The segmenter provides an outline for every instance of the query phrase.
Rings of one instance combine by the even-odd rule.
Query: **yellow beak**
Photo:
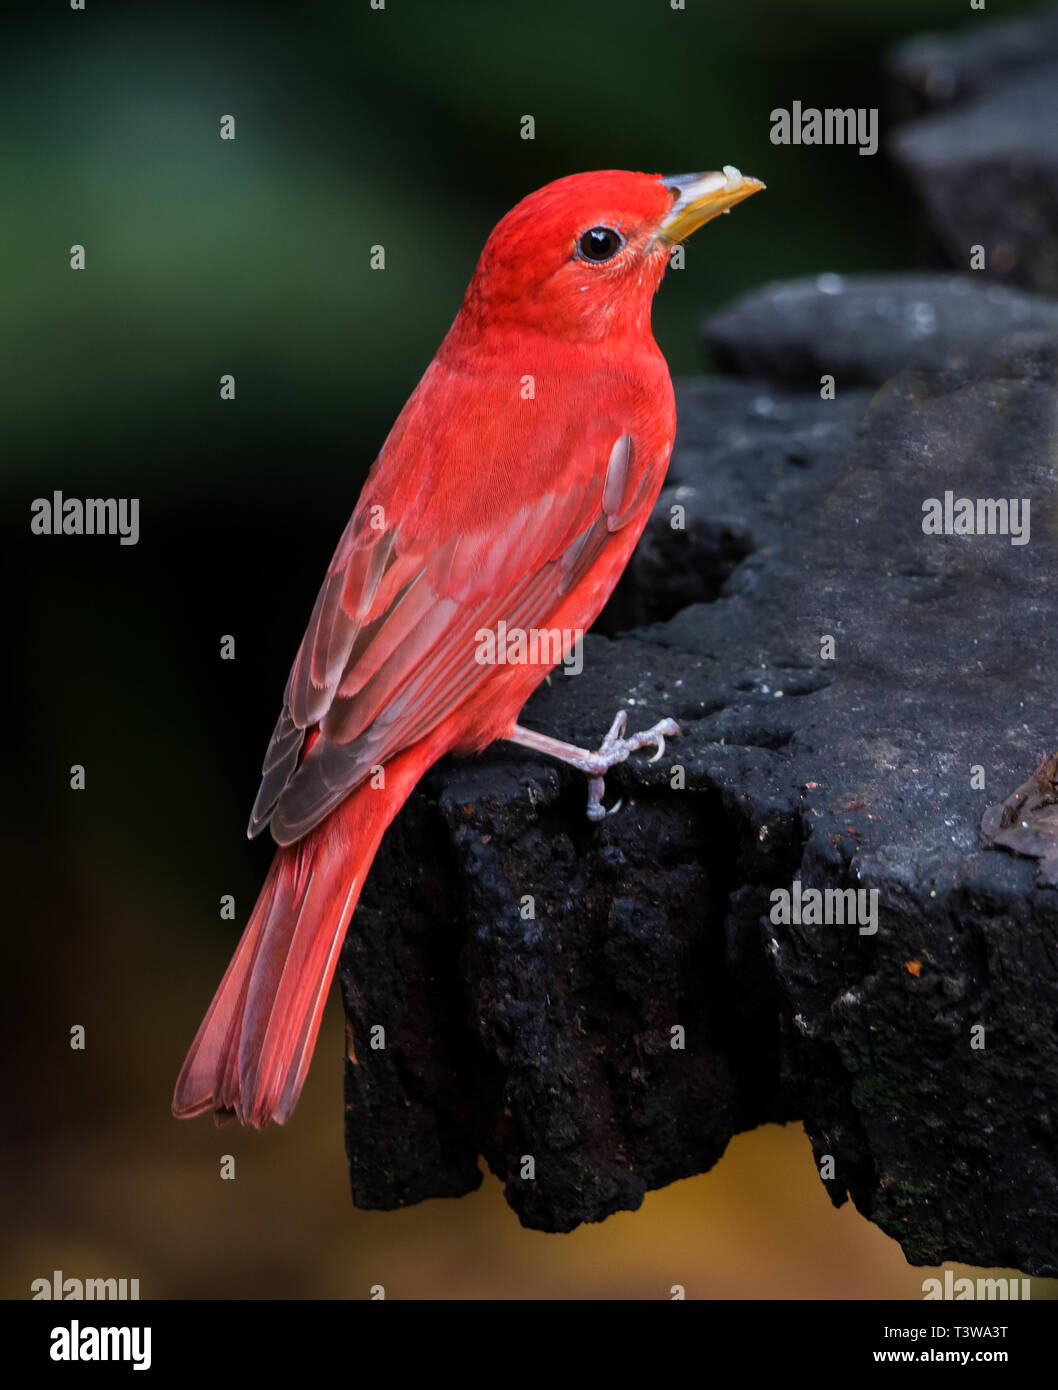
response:
[[[722,171],[667,177],[661,181],[677,195],[670,212],[660,225],[658,235],[670,242],[680,242],[711,219],[730,210],[733,206],[765,188],[763,182],[750,176],[744,176],[738,169],[728,165]]]

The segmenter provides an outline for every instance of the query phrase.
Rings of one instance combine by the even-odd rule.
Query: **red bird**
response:
[[[764,187],[728,165],[722,172],[668,178],[617,170],[561,178],[527,197],[502,219],[489,237],[456,319],[382,448],[332,560],[287,683],[248,831],[253,837],[268,824],[279,847],[243,937],[194,1040],[176,1084],[172,1112],[182,1118],[208,1110],[257,1127],[288,1120],[303,1086],[344,935],[381,837],[424,772],[445,753],[471,754],[503,738],[564,758],[590,777],[589,816],[602,817],[602,775],[631,752],[680,732],[670,719],[627,739],[621,714],[595,754],[519,727],[518,715],[528,696],[569,648],[535,661],[482,661],[482,633],[573,632],[590,628],[622,573],[660,491],[675,436],[675,404],[667,365],[651,334],[651,305],[674,246],[702,224]]]

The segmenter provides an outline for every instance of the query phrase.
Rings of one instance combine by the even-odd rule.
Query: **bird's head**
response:
[[[550,183],[527,196],[499,222],[488,239],[464,301],[463,316],[478,328],[502,324],[590,341],[649,329],[650,304],[666,268],[672,247],[709,220],[765,187],[761,182],[727,165],[723,171],[671,177],[613,170],[575,174]]]

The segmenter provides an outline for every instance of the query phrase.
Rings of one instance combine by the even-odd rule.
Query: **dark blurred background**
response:
[[[491,1175],[474,1197],[387,1214],[352,1209],[342,1146],[342,1014],[334,997],[294,1122],[264,1135],[170,1119],[171,1084],[267,870],[269,843],[247,844],[244,828],[284,681],[328,558],[387,430],[449,325],[488,230],[526,192],[564,173],[607,166],[678,172],[735,164],[767,181],[768,193],[700,234],[658,298],[654,328],[676,376],[699,372],[696,321],[741,289],[795,273],[912,267],[923,262],[908,192],[888,162],[847,148],[776,148],[768,141],[772,106],[882,106],[880,52],[903,35],[975,22],[967,5],[949,0],[686,0],[612,0],[602,5],[391,0],[382,12],[358,3],[115,6],[92,0],[84,12],[30,5],[8,25],[0,59],[3,118],[3,543],[17,558],[6,623],[11,662],[5,811],[4,1056],[10,1070],[2,1163],[6,1255],[0,1294],[23,1298],[38,1275],[139,1276],[143,1296],[364,1297],[377,1282],[393,1297],[663,1297],[677,1281],[694,1297],[920,1297],[924,1271],[907,1267],[897,1245],[851,1210],[830,1208],[798,1126],[743,1134],[712,1173],[648,1196],[642,1209],[563,1237],[521,1230]],[[57,489],[71,496],[139,496],[141,542],[30,536],[30,502]],[[220,1154],[236,1155],[236,1181],[219,1181]],[[368,247],[386,245],[386,272],[369,269]],[[235,894],[238,922],[218,918],[224,893]],[[86,246],[87,270],[69,270],[71,244]],[[68,790],[73,763],[87,768],[86,791]],[[219,400],[221,374],[235,374],[236,400]],[[88,1029],[85,1052],[67,1045],[73,1024]],[[219,660],[221,635],[235,635],[236,660]],[[224,114],[236,117],[236,141],[218,139]],[[518,138],[525,113],[536,117],[536,141]],[[1027,7],[990,0],[988,18]]]

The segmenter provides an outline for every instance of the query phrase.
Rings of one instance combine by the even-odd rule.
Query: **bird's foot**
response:
[[[656,762],[664,755],[666,738],[680,736],[680,728],[672,718],[662,719],[648,730],[626,737],[627,713],[623,709],[616,716],[599,749],[593,752],[515,725],[508,741],[548,754],[575,767],[589,778],[587,814],[590,820],[598,821],[620,809],[621,800],[608,810],[602,804],[605,788],[605,774],[613,767],[625,761],[632,752],[651,746],[657,750],[648,761]]]

